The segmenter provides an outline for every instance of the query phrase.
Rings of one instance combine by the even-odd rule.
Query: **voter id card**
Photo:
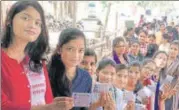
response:
[[[89,107],[91,103],[91,94],[89,93],[73,93],[72,95],[74,102],[74,107]]]

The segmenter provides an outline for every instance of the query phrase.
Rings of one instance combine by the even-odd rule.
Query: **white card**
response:
[[[146,110],[146,106],[145,105],[136,103],[135,106],[135,110]]]
[[[89,107],[91,103],[91,94],[89,93],[73,93],[72,95],[74,102],[74,107]]]
[[[156,84],[155,83],[151,85],[146,86],[148,87],[146,88],[149,88],[154,94],[156,91]]]
[[[111,84],[103,83],[96,83],[94,86],[93,91],[91,92],[95,93],[108,92],[110,92],[110,90],[112,87],[112,85]]]
[[[130,101],[135,101],[135,94],[133,92],[129,91],[124,91],[123,96],[123,100],[127,102]]]
[[[167,84],[172,82],[173,78],[171,75],[167,75],[163,82],[163,84]]]
[[[145,87],[144,87],[140,90],[139,91],[137,94],[138,94],[138,97],[142,98],[140,99],[146,98],[152,96],[152,92],[149,88]]]

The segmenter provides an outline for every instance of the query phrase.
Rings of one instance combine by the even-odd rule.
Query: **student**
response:
[[[167,67],[166,74],[169,74],[173,76],[177,75],[177,71],[176,71],[179,66],[179,60],[178,62],[179,58],[178,59],[179,51],[179,42],[177,39],[175,42],[174,40],[171,44],[170,42],[170,48],[168,56]]]
[[[148,34],[147,31],[143,30],[142,29],[139,33],[139,37],[140,49],[140,53],[144,56],[146,56],[147,52],[147,46],[148,46],[147,42],[147,38]]]
[[[82,61],[80,64],[80,67],[88,71],[90,74],[92,78],[94,83],[96,82],[96,70],[97,56],[94,50],[93,50],[89,48],[88,47],[85,51],[83,60]]]
[[[143,87],[150,85],[153,85],[151,78],[152,74],[155,73],[156,69],[156,65],[154,61],[151,59],[145,59],[143,62],[141,71],[140,78],[139,80]],[[153,106],[152,105],[152,101],[153,103],[152,98],[155,96],[150,96],[152,97],[148,97],[147,99],[142,100],[142,104],[143,102],[146,106],[147,110],[151,110]]]
[[[155,35],[156,37],[156,41],[157,45],[160,45],[162,43],[163,39],[163,37],[162,37],[166,30],[166,26],[164,24],[160,24],[160,31],[158,33],[157,31]]]
[[[54,97],[71,97],[73,92],[87,93],[91,93],[92,81],[92,79],[89,73],[86,71],[78,67],[83,58],[85,49],[85,36],[82,31],[79,30],[75,28],[70,28],[63,30],[60,34],[56,50],[52,56],[49,66],[49,74],[52,90]],[[73,108],[76,110],[80,110],[83,108]]]
[[[155,80],[153,80],[157,82],[155,95],[155,99],[154,110],[162,110],[161,107],[161,102],[163,105],[163,102],[171,95],[166,95],[169,93],[173,95],[174,93],[175,95],[175,91],[174,90],[170,90],[169,88],[165,91],[167,92],[161,92],[159,89],[162,84],[163,81],[166,77],[165,70],[167,63],[168,56],[166,52],[162,51],[157,51],[159,52],[156,52],[153,58],[155,62],[157,67],[157,71],[155,75]],[[165,106],[166,110],[169,110],[166,108],[169,108]],[[161,98],[164,96],[165,96],[165,98]]]
[[[127,63],[127,58],[125,54],[127,47],[126,49],[126,45],[127,45],[125,41],[122,37],[118,37],[114,39],[113,42],[113,51],[112,56],[113,54],[113,60],[118,64],[127,64],[128,62]]]
[[[126,109],[128,108],[132,108],[132,104],[130,103],[127,104],[129,105],[125,107],[125,103],[123,99],[123,91],[126,86],[128,82],[128,67],[126,65],[122,64],[118,64],[117,66],[116,64],[116,76],[114,80],[114,84],[116,88],[117,94],[119,98],[118,99],[116,102],[118,104],[117,108],[118,106],[118,110],[124,110],[126,107]]]
[[[179,73],[178,75],[179,71],[178,69],[179,67],[179,60],[178,56],[179,52],[179,41],[173,41],[170,45],[169,56],[167,66],[166,73],[164,74],[170,75],[176,78],[179,77]],[[165,102],[166,108],[173,110],[175,110],[179,108],[177,105],[179,104],[179,91],[177,91],[177,94],[176,94],[172,97],[166,100]]]
[[[159,46],[159,51],[165,51],[167,54],[169,52],[170,44],[169,42],[170,38],[168,35],[169,34],[163,34],[163,41]]]
[[[152,58],[154,54],[158,49],[158,45],[156,43],[156,36],[153,34],[149,34],[148,37],[148,44],[149,44],[147,48],[147,51],[146,58]]]
[[[140,46],[139,41],[131,41],[130,46],[130,52],[127,56],[127,61],[130,63],[135,61],[140,62],[142,62],[144,58],[144,57],[140,52]]]
[[[53,100],[53,98],[47,72],[46,66],[44,61],[42,58],[48,48],[48,36],[47,29],[45,23],[44,12],[42,8],[38,2],[34,1],[17,1],[11,8],[8,13],[6,21],[4,34],[2,38],[1,49],[2,56],[1,69],[1,106],[3,110],[52,110],[67,109],[71,109],[73,105],[72,98],[63,97],[61,98],[58,97]]]
[[[138,80],[140,77],[140,72],[141,66],[139,62],[135,61],[136,62],[131,62],[128,69],[128,81],[126,86],[125,87],[124,92],[127,91],[128,92],[132,92],[135,96],[136,98],[136,95],[137,91],[142,87],[138,87],[137,84],[138,84]],[[135,108],[135,101],[131,101],[129,102],[130,104],[130,109],[134,110],[133,109]],[[133,99],[136,100],[136,99],[137,98]],[[127,108],[129,107],[128,105]]]
[[[108,58],[106,58],[102,59],[98,64],[97,69],[96,73],[97,71],[97,80],[96,84],[100,84],[99,83],[103,84],[103,83],[111,85],[114,79],[114,77],[116,73],[116,68],[115,70],[116,63],[112,60]],[[116,110],[116,100],[118,100],[116,91],[115,87],[111,86],[113,87],[110,87],[110,93],[107,92],[107,94],[113,93],[112,94],[111,96],[110,94],[110,99],[111,99],[113,100],[108,100],[104,101],[107,103],[101,105],[101,107],[98,107],[97,110]],[[100,99],[99,96],[99,94],[93,93],[93,97],[92,98],[93,102],[94,102],[99,99]],[[94,88],[91,90],[94,91],[95,89],[95,85]]]

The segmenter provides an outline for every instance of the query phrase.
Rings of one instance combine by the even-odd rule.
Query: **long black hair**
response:
[[[45,21],[44,12],[40,4],[36,1],[32,0],[33,1],[19,1],[14,4],[9,11],[5,22],[5,27],[3,31],[4,32],[3,35],[1,44],[2,48],[9,48],[9,47],[13,41],[14,34],[13,29],[13,25],[12,21],[13,21],[15,15],[24,10],[30,6],[34,8],[39,12],[41,19],[42,23],[41,28],[41,32],[39,36],[36,41],[32,42],[29,42],[25,48],[24,52],[30,57],[29,66],[31,70],[35,72],[39,72],[40,69],[41,71],[42,66],[42,62],[41,62],[43,54],[49,51],[46,50],[49,50],[48,39],[48,34]]]
[[[75,28],[70,28],[63,30],[60,35],[59,38],[57,47],[54,53],[50,62],[49,63],[49,73],[50,81],[52,89],[52,90],[54,97],[61,96],[71,96],[70,83],[70,82],[65,73],[65,66],[61,59],[61,55],[60,55],[59,51],[63,45],[69,42],[78,38],[83,38],[85,43],[85,36],[82,31],[79,30]]]

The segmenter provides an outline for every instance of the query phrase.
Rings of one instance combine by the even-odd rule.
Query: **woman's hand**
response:
[[[68,110],[72,109],[74,104],[73,101],[74,100],[70,97],[57,97],[53,100],[55,101],[51,104],[50,103],[50,107],[51,109],[49,110]]]
[[[125,108],[125,110],[135,110],[135,102],[133,101],[129,101]]]
[[[111,93],[107,93],[107,98],[106,103],[104,107],[104,110],[116,110],[116,106],[115,102],[112,97],[112,94]]]

